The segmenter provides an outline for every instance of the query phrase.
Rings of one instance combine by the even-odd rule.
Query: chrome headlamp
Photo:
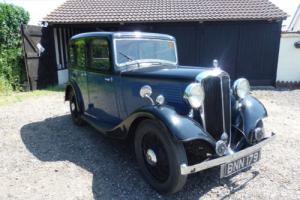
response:
[[[234,82],[233,87],[233,91],[235,95],[236,96],[240,99],[242,99],[246,97],[248,94],[249,96],[250,90],[250,85],[247,79],[243,78],[239,78],[241,79],[238,79]]]
[[[184,99],[186,99],[192,108],[196,109],[200,108],[203,103],[204,97],[204,90],[201,84],[199,83],[190,83],[185,90],[184,95]]]

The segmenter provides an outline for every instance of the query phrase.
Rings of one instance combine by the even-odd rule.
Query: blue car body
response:
[[[259,143],[254,137],[254,133],[257,128],[263,129],[262,120],[268,115],[264,106],[255,98],[249,95],[241,99],[236,96],[228,74],[219,68],[214,67],[208,68],[189,66],[181,66],[177,64],[158,63],[150,67],[138,67],[133,69],[121,68],[117,66],[115,44],[114,40],[122,38],[143,38],[149,40],[154,39],[176,41],[172,36],[160,34],[128,32],[93,32],[80,34],[72,37],[70,47],[75,44],[82,45],[88,51],[82,54],[85,59],[80,65],[71,63],[69,67],[69,82],[66,88],[65,100],[69,100],[72,90],[75,94],[77,106],[80,112],[81,118],[109,137],[125,139],[132,135],[141,121],[145,119],[152,119],[157,121],[169,131],[174,142],[182,143],[186,146],[198,144],[205,144],[210,150],[211,158],[219,157],[214,150],[223,133],[229,132],[231,151],[227,154],[233,154]],[[110,67],[105,70],[97,70],[89,68],[90,62],[88,49],[91,48],[86,44],[94,38],[103,38],[109,43],[108,62]],[[205,113],[205,117],[211,119],[205,123],[200,111],[191,107],[184,97],[185,90],[192,83],[201,81],[204,75],[203,84],[205,84],[205,98],[210,99],[205,106],[210,107],[211,113]],[[163,104],[153,103],[147,98],[141,98],[140,93],[141,88],[146,85],[150,86],[153,92],[151,98],[155,99],[158,95],[163,95],[165,100]],[[187,168],[183,164],[182,173],[193,173],[209,167],[198,166]],[[222,99],[214,99],[221,96],[220,89],[215,87],[214,81],[221,77],[226,77],[220,81],[226,86],[221,85]],[[210,130],[218,130],[221,126],[217,123],[223,123],[223,131],[217,133]],[[221,81],[227,81],[228,86]],[[222,112],[217,110],[222,107]],[[68,55],[72,59],[73,55]]]

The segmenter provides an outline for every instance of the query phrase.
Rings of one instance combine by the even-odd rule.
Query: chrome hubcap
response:
[[[152,149],[148,149],[146,153],[146,158],[147,162],[151,165],[156,165],[157,161],[157,157],[155,153]]]

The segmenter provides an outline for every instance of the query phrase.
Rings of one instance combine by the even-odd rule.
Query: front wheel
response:
[[[72,91],[70,95],[70,101],[69,99],[70,106],[70,110],[72,119],[74,123],[75,124],[79,126],[83,126],[84,125],[84,121],[81,118],[81,113],[78,107],[78,103],[77,102],[76,97],[73,91]]]
[[[136,158],[140,168],[145,178],[151,186],[161,193],[174,193],[180,190],[186,183],[187,175],[181,175],[180,170],[180,165],[187,162],[186,154],[184,148],[182,144],[173,142],[169,132],[166,128],[157,122],[153,120],[144,120],[138,127],[136,132],[134,141],[135,147]]]

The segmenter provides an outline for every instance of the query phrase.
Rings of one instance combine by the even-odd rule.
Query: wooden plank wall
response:
[[[229,73],[233,79],[244,77],[248,78],[253,85],[275,85],[276,77],[281,28],[281,21],[246,21],[242,22],[210,22],[160,23],[147,23],[143,24],[139,23],[129,24],[106,24],[62,25],[56,27],[73,30],[72,34],[94,31],[139,31],[165,33],[172,35],[176,38],[178,47],[179,61],[180,65],[188,65],[210,67],[213,59],[218,59],[221,67]]]

